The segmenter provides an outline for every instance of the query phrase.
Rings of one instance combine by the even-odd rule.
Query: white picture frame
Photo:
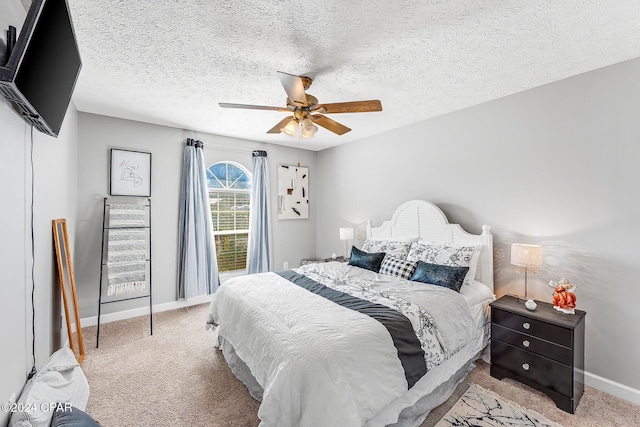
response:
[[[278,219],[309,219],[309,171],[307,167],[302,167],[294,165],[278,165],[278,191],[277,195],[278,199]]]
[[[110,151],[110,169],[109,192],[110,196],[134,196],[151,197],[151,153],[139,151],[112,148]]]

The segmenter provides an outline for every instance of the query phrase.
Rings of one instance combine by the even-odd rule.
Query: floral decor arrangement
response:
[[[576,297],[574,292],[575,290],[575,285],[571,284],[567,278],[561,278],[558,282],[550,281],[548,286],[554,288],[553,299],[553,303],[554,309],[566,314],[575,314]]]

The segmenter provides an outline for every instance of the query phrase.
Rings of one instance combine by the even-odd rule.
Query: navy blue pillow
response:
[[[51,420],[50,427],[100,427],[100,425],[89,415],[83,411],[75,407],[72,406],[67,409],[58,409],[54,412]]]
[[[422,282],[436,285],[446,287],[459,292],[469,268],[470,267],[458,267],[427,263],[419,260],[416,269],[410,280]]]
[[[368,253],[358,249],[356,247],[352,246],[350,259],[348,264],[376,272],[379,272],[382,262],[385,256],[385,253]]]

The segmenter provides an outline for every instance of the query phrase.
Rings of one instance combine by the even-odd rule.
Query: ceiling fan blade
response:
[[[287,112],[291,111],[288,108],[268,106],[252,105],[246,104],[224,103],[219,103],[219,106],[223,108],[247,109],[266,110],[278,111],[283,112]]]
[[[305,107],[308,105],[303,83],[301,77],[279,71],[278,70],[280,80],[282,85],[285,90],[290,101],[295,104],[301,106]]]
[[[323,127],[339,135],[342,135],[350,131],[351,129],[321,114],[317,114],[313,115],[307,115],[311,120],[318,125]]]
[[[320,111],[327,114],[345,113],[368,112],[373,112],[382,111],[382,106],[380,100],[367,100],[361,101],[346,102],[323,104],[315,106],[314,111]]]
[[[272,134],[276,134],[281,133],[281,129],[287,125],[291,120],[294,120],[294,117],[290,116],[291,117],[287,117],[282,120],[267,132],[267,133]]]

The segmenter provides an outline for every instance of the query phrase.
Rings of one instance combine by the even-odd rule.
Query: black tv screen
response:
[[[0,79],[4,95],[17,107],[25,119],[42,132],[57,138],[82,65],[68,6],[66,0],[33,0],[18,39],[7,64],[4,78]]]

